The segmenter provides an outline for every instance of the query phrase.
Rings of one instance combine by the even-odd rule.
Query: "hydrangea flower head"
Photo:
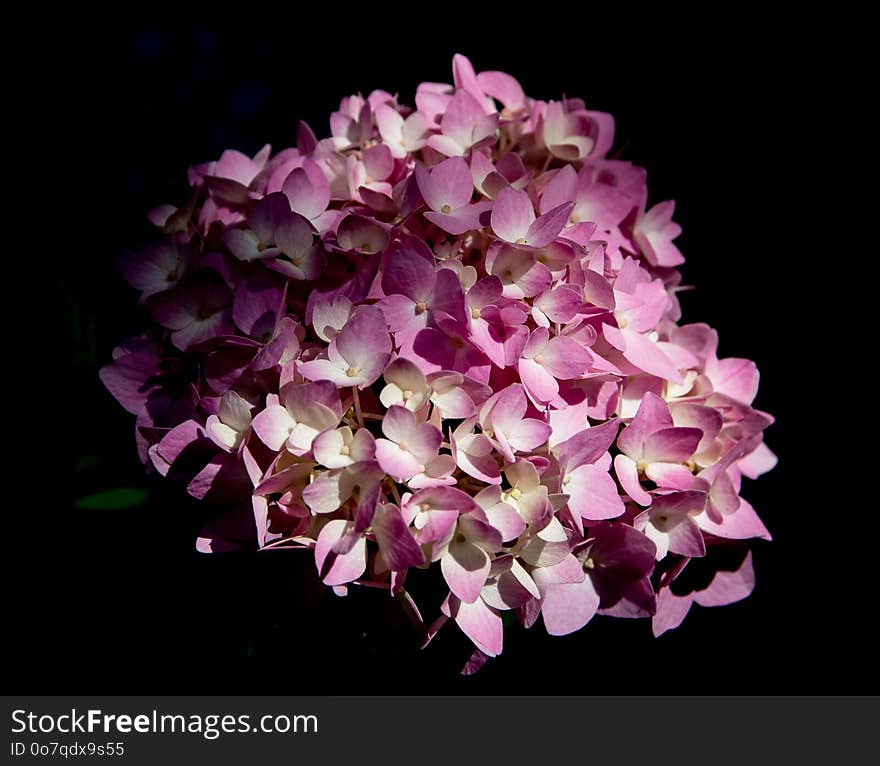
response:
[[[301,122],[295,146],[249,156],[233,150],[189,170],[190,200],[180,208],[165,204],[149,216],[158,229],[156,244],[122,259],[122,271],[155,322],[144,336],[124,342],[100,375],[107,388],[135,418],[142,461],[217,511],[198,539],[199,550],[294,548],[308,550],[321,581],[341,597],[353,586],[370,586],[399,599],[428,642],[447,621],[475,644],[467,673],[502,652],[509,611],[522,626],[561,636],[579,630],[597,616],[651,619],[656,636],[679,625],[693,605],[718,606],[746,597],[755,585],[748,540],[771,536],[742,493],[746,483],[772,468],[777,460],[762,438],[773,417],[753,406],[760,375],[751,360],[718,357],[718,335],[706,325],[680,322],[676,204],[649,199],[645,170],[608,155],[614,143],[614,120],[575,98],[541,101],[527,96],[513,75],[495,71],[476,72],[467,57],[455,55],[451,83],[420,84],[411,107],[382,89],[343,98],[323,138]],[[719,545],[742,547],[744,557],[737,571],[719,571],[704,589],[687,593],[674,583],[692,559],[705,559]],[[443,586],[446,597],[434,602],[406,577],[415,568],[429,570]]]

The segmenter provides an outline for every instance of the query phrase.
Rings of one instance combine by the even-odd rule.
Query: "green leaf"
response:
[[[74,502],[73,507],[79,510],[121,510],[140,506],[148,499],[149,493],[143,489],[132,487],[120,487],[92,494],[78,499]]]

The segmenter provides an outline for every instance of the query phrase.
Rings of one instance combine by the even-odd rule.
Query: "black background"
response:
[[[390,21],[370,26],[340,10],[339,17],[314,26],[265,18],[233,27],[118,25],[110,34],[81,20],[57,31],[41,52],[46,67],[24,77],[30,108],[21,110],[37,143],[28,159],[39,190],[25,205],[38,213],[41,229],[24,234],[17,260],[33,296],[23,320],[29,344],[20,379],[44,384],[46,394],[17,393],[30,427],[8,512],[16,523],[6,540],[8,691],[24,693],[569,693],[584,694],[862,692],[875,688],[876,671],[851,593],[864,588],[846,559],[835,462],[820,465],[817,455],[831,439],[808,408],[832,408],[814,392],[824,379],[816,329],[833,260],[822,247],[804,245],[801,235],[819,225],[812,207],[802,205],[815,109],[832,87],[814,68],[809,39],[763,20],[691,17],[687,23],[636,27],[634,19],[515,19],[516,33],[463,21],[455,31]],[[193,551],[200,513],[180,489],[146,477],[136,457],[132,420],[96,380],[114,345],[140,326],[134,293],[115,275],[114,259],[150,234],[144,213],[160,203],[183,201],[187,165],[217,158],[226,147],[252,154],[268,141],[276,150],[294,143],[297,120],[305,118],[322,137],[341,96],[384,87],[411,104],[418,81],[451,81],[451,56],[458,51],[468,54],[477,68],[509,71],[536,97],[582,96],[590,108],[613,112],[625,158],[647,167],[651,200],[676,199],[686,282],[698,288],[682,297],[685,321],[705,321],[720,330],[720,355],[755,358],[763,377],[756,405],[778,417],[766,435],[781,464],[744,490],[775,538],[753,545],[758,586],[749,600],[719,609],[694,608],[682,628],[654,640],[648,622],[598,618],[577,635],[552,639],[536,628],[505,631],[505,652],[471,679],[455,675],[470,649],[451,625],[421,653],[394,605],[378,592],[355,591],[345,600],[317,587],[309,555],[289,552],[206,556]],[[146,487],[151,499],[139,508],[117,511],[77,511],[72,501],[105,488]]]

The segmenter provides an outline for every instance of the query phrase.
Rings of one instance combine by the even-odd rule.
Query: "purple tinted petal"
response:
[[[415,252],[405,247],[394,248],[383,273],[382,280],[382,289],[386,295],[404,295],[416,303],[429,300],[436,278],[433,263],[425,259],[419,252]]]
[[[527,244],[534,247],[544,247],[556,239],[568,220],[574,203],[568,202],[560,205],[535,220],[529,227],[525,239]]]
[[[233,319],[238,327],[246,334],[259,338],[271,337],[283,308],[285,290],[281,281],[264,272],[255,272],[237,286],[233,306]]]
[[[650,434],[644,442],[644,459],[649,462],[684,462],[692,457],[704,433],[698,428],[683,427],[661,428]]]
[[[412,566],[420,566],[424,561],[424,556],[420,547],[413,537],[398,507],[390,504],[382,504],[377,510],[372,522],[372,526],[383,558],[390,570],[395,571],[404,570]]]
[[[558,457],[561,465],[566,467],[566,470],[572,470],[582,465],[594,463],[604,455],[613,443],[618,431],[619,421],[614,419],[597,426],[586,428],[555,447],[554,452]]]
[[[748,551],[740,568],[733,572],[719,571],[705,590],[697,591],[694,595],[694,601],[702,606],[723,606],[742,600],[751,594],[755,585],[755,576],[751,551]]]
[[[667,631],[676,628],[681,624],[688,613],[693,602],[693,595],[677,596],[667,587],[662,589],[657,596],[656,612],[652,619],[652,631],[655,637],[658,637]]]

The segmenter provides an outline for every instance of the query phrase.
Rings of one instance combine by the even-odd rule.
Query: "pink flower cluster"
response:
[[[422,83],[410,109],[384,90],[345,98],[330,118],[331,136],[320,140],[301,122],[295,146],[273,154],[268,146],[252,158],[233,150],[188,171],[191,194],[184,206],[157,208],[150,219],[165,234],[160,244],[126,258],[122,270],[158,327],[122,345],[101,375],[106,386],[136,419],[142,460],[218,509],[198,543],[206,552],[251,545],[308,549],[322,581],[341,595],[355,583],[389,590],[430,638],[451,619],[475,644],[474,666],[502,651],[504,611],[557,636],[579,630],[597,614],[652,618],[656,635],[679,624],[693,603],[718,606],[748,596],[754,581],[750,555],[736,572],[719,571],[706,589],[683,595],[669,589],[688,562],[716,544],[770,535],[740,491],[742,477],[754,478],[775,464],[761,436],[773,418],[752,407],[759,373],[751,360],[717,357],[717,333],[706,324],[679,324],[680,255],[671,200],[648,207],[645,170],[607,156],[614,138],[614,119],[573,99],[546,102],[527,97],[514,77],[497,71],[475,72],[467,58],[454,57],[453,84]],[[429,570],[449,587],[444,602],[425,604],[427,622],[405,585],[416,569]]]

